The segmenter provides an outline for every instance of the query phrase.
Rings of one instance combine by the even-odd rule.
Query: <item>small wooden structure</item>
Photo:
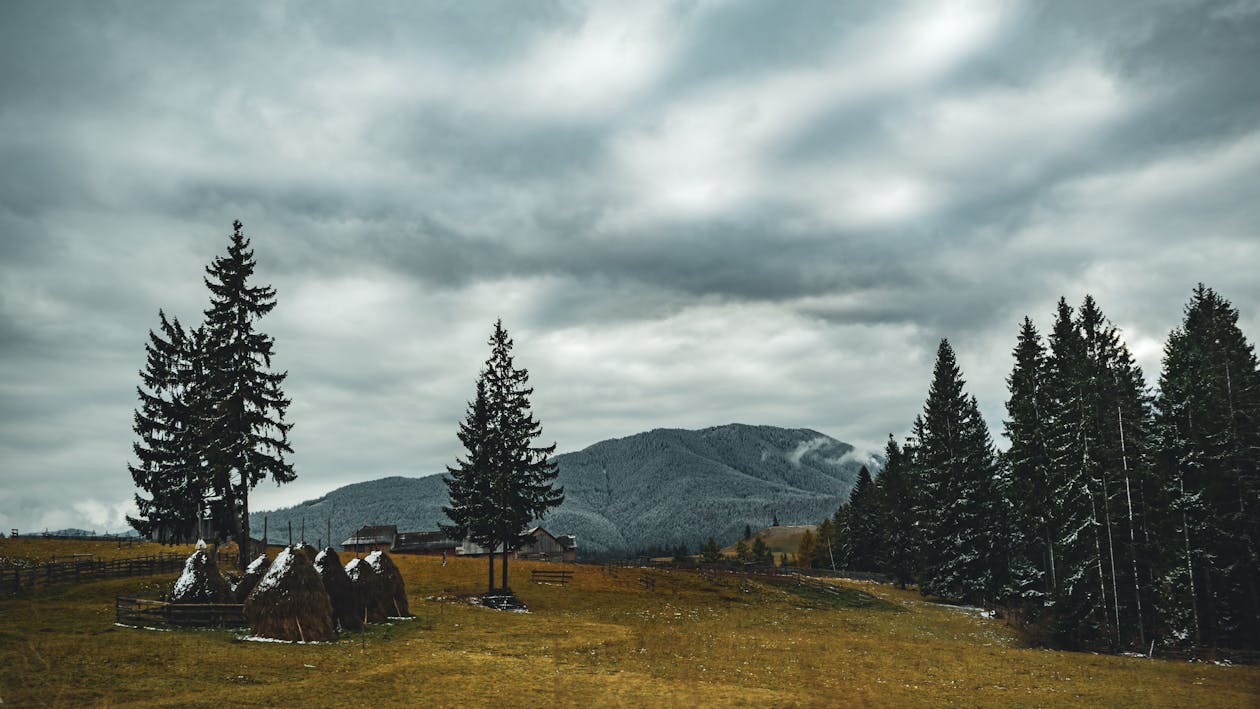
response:
[[[570,570],[556,570],[534,569],[531,572],[531,583],[545,583],[565,585],[572,579],[574,572]]]
[[[115,622],[121,625],[136,627],[186,626],[199,627],[236,627],[245,625],[242,604],[226,603],[194,604],[174,604],[165,601],[117,596]]]
[[[516,558],[529,560],[575,562],[577,547],[575,535],[553,535],[541,526],[537,526],[524,533],[530,540],[518,549],[515,553]]]

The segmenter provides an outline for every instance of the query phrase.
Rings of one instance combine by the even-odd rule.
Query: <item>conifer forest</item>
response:
[[[1109,322],[1097,302],[1088,295],[1076,309],[1060,298],[1045,337],[1030,317],[1021,322],[1012,351],[1004,432],[1010,447],[997,451],[947,340],[941,340],[926,401],[904,440],[887,439],[885,468],[874,481],[865,475],[830,522],[848,569],[884,572],[901,584],[917,583],[923,593],[1006,610],[1043,641],[1066,647],[1147,651],[1154,645],[1260,648],[1260,378],[1254,346],[1238,328],[1238,311],[1214,289],[1201,284],[1193,290],[1181,323],[1168,335],[1156,389],[1150,390],[1119,330]]]

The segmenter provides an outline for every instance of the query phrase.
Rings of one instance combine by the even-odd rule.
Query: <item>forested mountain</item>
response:
[[[765,527],[776,517],[782,524],[809,523],[834,512],[841,500],[847,498],[863,462],[875,470],[881,461],[856,458],[852,446],[811,430],[733,424],[694,431],[666,428],[597,443],[581,451],[555,456],[566,500],[543,521],[552,532],[576,534],[582,554],[620,553],[653,546],[687,545],[693,552],[709,535],[725,543],[740,537],[745,526]],[[251,528],[260,533],[266,515],[270,539],[286,541],[289,521],[297,536],[304,519],[308,541],[326,538],[326,520],[331,520],[333,540],[340,542],[361,524],[396,524],[401,531],[436,529],[448,496],[440,474],[419,478],[393,477],[346,486],[291,508],[252,515]]]

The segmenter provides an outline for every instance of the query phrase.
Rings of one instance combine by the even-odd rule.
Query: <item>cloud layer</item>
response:
[[[145,335],[161,309],[195,323],[206,303],[200,269],[224,248],[232,219],[240,218],[254,239],[261,280],[278,288],[280,307],[265,321],[288,379],[299,482],[259,489],[254,508],[293,503],[345,483],[387,475],[437,473],[459,452],[454,432],[482,360],[492,320],[503,316],[536,387],[535,410],[563,451],[658,426],[707,426],[733,421],[813,428],[868,449],[905,430],[922,403],[938,338],[950,337],[990,425],[999,431],[1011,348],[1023,314],[1047,326],[1055,300],[1094,294],[1155,379],[1162,342],[1196,281],[1210,283],[1241,309],[1245,333],[1260,334],[1260,205],[1260,41],[1260,2],[1192,3],[746,3],[376,3],[369,9],[341,4],[4,3],[0,18],[0,528],[119,527],[133,489],[125,468]]]

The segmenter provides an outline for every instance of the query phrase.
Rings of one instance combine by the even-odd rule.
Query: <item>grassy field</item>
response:
[[[148,631],[113,626],[114,594],[160,595],[173,576],[130,578],[59,587],[46,597],[0,600],[0,698],[6,706],[432,705],[436,706],[569,705],[1035,706],[1260,707],[1260,668],[1057,652],[1028,648],[1003,622],[981,618],[972,611],[926,603],[917,594],[875,584],[840,582],[838,593],[822,593],[787,583],[691,572],[656,572],[656,593],[639,588],[639,570],[621,569],[611,577],[595,566],[576,566],[575,581],[566,587],[529,584],[530,562],[512,563],[513,587],[532,611],[524,615],[476,608],[465,600],[485,587],[485,561],[452,559],[446,567],[429,557],[394,557],[406,579],[415,619],[377,626],[333,644],[301,645],[243,642],[238,631]],[[0,540],[0,556],[49,556],[24,540]]]

